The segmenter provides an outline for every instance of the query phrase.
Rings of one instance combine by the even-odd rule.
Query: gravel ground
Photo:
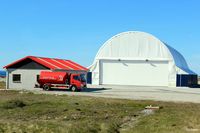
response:
[[[82,92],[73,92],[61,90],[44,91],[41,89],[30,89],[30,91],[31,91],[38,94],[51,94],[60,95],[85,96],[103,97],[114,98],[126,99],[141,100],[147,100],[164,101],[183,102],[187,102],[200,103],[200,88],[179,88],[159,87],[147,87],[127,86],[94,86],[88,85],[88,88],[83,90]]]

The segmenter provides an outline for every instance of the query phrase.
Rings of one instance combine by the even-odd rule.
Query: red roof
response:
[[[57,69],[66,70],[77,70],[88,71],[88,69],[72,61],[63,59],[50,58],[40,57],[32,56],[28,56],[24,58],[23,58],[12,63],[4,67],[5,69],[6,67],[6,69],[10,67],[27,59],[30,59],[48,68],[53,70]]]

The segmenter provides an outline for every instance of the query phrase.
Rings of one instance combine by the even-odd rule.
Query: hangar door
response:
[[[127,61],[109,60],[100,60],[100,84],[111,85],[129,85],[148,86],[168,86],[168,61]]]

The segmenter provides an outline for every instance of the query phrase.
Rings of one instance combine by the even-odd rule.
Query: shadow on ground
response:
[[[81,90],[81,92],[96,92],[108,90],[111,90],[113,88],[83,88],[85,89]],[[67,92],[71,92],[71,90],[67,89],[52,89],[49,91],[56,91]]]
[[[113,88],[85,88],[85,90],[84,88],[82,92],[95,92],[107,90],[111,90]]]
[[[188,88],[200,88],[200,84],[198,84],[196,85],[191,86]]]

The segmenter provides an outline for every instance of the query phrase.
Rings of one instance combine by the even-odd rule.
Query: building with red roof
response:
[[[39,77],[40,71],[44,70],[51,71],[63,71],[76,73],[77,72],[81,72],[87,74],[88,70],[88,69],[70,60],[61,59],[53,58],[40,57],[32,56],[27,56],[12,63],[5,66],[4,69],[8,70],[7,71],[7,83],[6,88],[9,89],[9,88],[14,89],[25,89],[34,88],[35,84],[36,84]]]

